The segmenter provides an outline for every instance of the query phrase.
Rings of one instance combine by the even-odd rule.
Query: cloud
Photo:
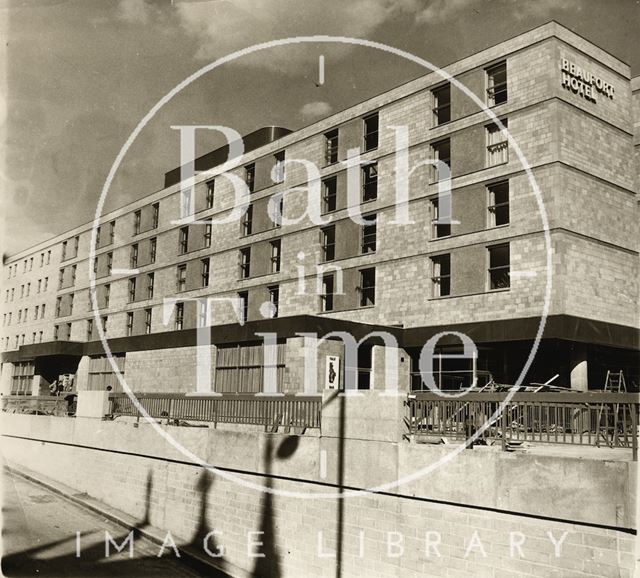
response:
[[[330,35],[336,36],[367,37],[408,0],[326,0],[322,2],[302,3],[298,0],[213,0],[209,2],[181,2],[175,5],[180,24],[186,33],[197,38],[199,47],[195,56],[199,60],[210,61],[235,51],[261,42],[297,36]],[[317,50],[310,43],[293,47],[289,46],[269,50],[242,58],[240,64],[284,71],[298,72],[301,67],[317,59]],[[351,48],[345,44],[341,50],[345,54]]]
[[[151,17],[151,9],[145,0],[120,0],[117,11],[117,17],[121,20],[131,24],[148,24]]]
[[[328,102],[322,101],[316,101],[307,103],[301,108],[299,112],[302,117],[306,120],[311,120],[327,116],[333,111],[333,107]]]

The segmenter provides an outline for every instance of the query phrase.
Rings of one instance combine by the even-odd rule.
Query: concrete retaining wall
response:
[[[466,450],[429,475],[380,494],[362,494],[341,500],[335,498],[342,462],[345,492],[385,483],[438,461],[456,446],[429,446],[393,441],[346,439],[342,445],[329,429],[319,437],[299,437],[258,432],[162,426],[161,430],[209,463],[225,469],[213,474],[197,466],[195,457],[182,454],[148,424],[135,428],[132,422],[109,422],[86,418],[58,418],[45,416],[3,415],[4,453],[8,461],[32,469],[143,520],[147,515],[151,524],[171,532],[177,541],[199,544],[209,531],[219,531],[208,543],[210,551],[223,546],[222,566],[235,575],[253,572],[261,576],[334,576],[338,556],[345,576],[631,576],[634,565],[634,503],[635,464],[627,462]],[[264,542],[254,550],[266,553],[264,558],[249,556],[251,541]],[[549,532],[555,541],[564,536],[557,558]],[[258,492],[257,485],[280,493]],[[520,550],[509,542],[519,542],[525,536]]]

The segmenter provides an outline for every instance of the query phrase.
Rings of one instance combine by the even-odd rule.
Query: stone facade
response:
[[[486,66],[506,61],[508,99],[490,110],[507,123],[511,136],[506,160],[492,167],[487,159],[487,128],[492,119],[454,83],[451,90],[452,119],[439,127],[434,123],[432,89],[443,80],[434,72],[290,134],[244,155],[229,172],[243,179],[246,164],[256,162],[253,234],[243,235],[238,220],[220,224],[214,222],[228,216],[234,201],[233,185],[224,174],[216,174],[212,208],[206,209],[206,189],[211,175],[197,177],[195,187],[197,219],[213,218],[211,247],[206,247],[204,224],[189,224],[188,252],[179,252],[179,185],[172,186],[101,217],[95,268],[100,319],[94,319],[89,293],[90,223],[7,259],[4,264],[2,345],[9,358],[38,354],[18,348],[55,340],[89,342],[98,338],[96,326],[106,318],[108,339],[163,333],[176,329],[175,315],[163,318],[163,299],[219,298],[213,309],[214,326],[237,323],[236,313],[225,299],[248,293],[248,321],[262,321],[261,305],[269,299],[268,287],[279,287],[278,317],[309,315],[408,328],[472,324],[540,317],[544,313],[547,278],[552,280],[547,312],[620,325],[632,331],[638,318],[637,175],[638,138],[634,133],[634,114],[638,114],[637,78],[631,82],[628,66],[558,24],[550,23],[455,63],[446,69],[481,101],[486,102]],[[411,174],[408,186],[411,224],[396,225],[395,148],[398,126],[408,126],[410,168],[432,155],[431,144],[450,138],[453,218],[459,221],[445,239],[433,236],[434,198],[438,190],[431,167],[420,167]],[[326,217],[336,224],[336,259],[327,265],[321,262],[320,227],[307,219],[275,228],[266,215],[268,201],[285,190],[284,214],[289,220],[303,215],[312,185],[317,203],[320,183],[311,181],[302,163],[287,164],[285,182],[276,185],[269,179],[279,151],[285,151],[287,160],[302,159],[319,165],[319,178],[337,177],[338,188],[337,210]],[[362,153],[362,160],[378,162],[378,193],[374,201],[349,203],[344,161],[348,150],[362,146],[362,118],[376,110],[379,115],[379,143],[375,150]],[[149,388],[144,372],[161,376],[176,358],[175,381],[190,385],[188,356],[162,349],[162,353],[138,351],[127,356],[138,388]],[[612,99],[598,92],[595,103],[562,86],[563,59],[589,71],[616,89]],[[488,246],[509,243],[511,284],[507,290],[489,290]],[[336,295],[333,311],[323,312],[318,294],[319,266],[337,267],[342,275],[344,295]],[[490,225],[488,185],[509,180],[509,223],[498,227]],[[361,228],[349,219],[350,208],[378,216],[376,251],[361,254]],[[451,294],[440,299],[434,293],[432,257],[451,254]],[[360,269],[375,266],[375,306],[360,306]],[[339,128],[338,164],[324,164],[324,132]],[[252,275],[240,279],[239,249],[252,248]],[[197,326],[196,302],[186,301],[182,330]],[[281,240],[280,271],[271,273],[270,241]],[[177,289],[177,267],[186,264],[184,292]],[[202,259],[209,259],[209,283],[202,283]],[[108,262],[113,270],[136,269],[129,273],[109,274]],[[159,204],[158,223],[153,223],[153,204]],[[153,297],[149,297],[149,273],[153,273]],[[140,231],[135,231],[136,211],[140,211]],[[131,299],[131,280],[135,277],[136,289]]]

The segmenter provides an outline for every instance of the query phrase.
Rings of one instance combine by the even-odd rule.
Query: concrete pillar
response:
[[[75,381],[75,385],[76,391],[83,391],[88,390],[88,377],[90,360],[89,356],[84,356],[80,359],[76,373]]]
[[[588,391],[588,371],[587,348],[586,344],[573,344],[570,356],[570,385],[572,390],[583,391]]]
[[[11,391],[11,386],[14,364],[10,362],[4,362],[1,367],[0,380],[0,393],[3,395],[10,395]]]
[[[314,393],[321,392],[327,387],[328,363],[338,358],[338,371],[339,387],[344,383],[344,343],[339,340],[323,340],[311,337],[294,337],[287,339],[285,357],[286,361],[287,373],[283,390],[286,393],[303,393],[312,389]]]
[[[410,389],[410,360],[409,356],[403,349],[378,345],[374,345],[372,349],[372,364],[371,389],[379,390],[400,391],[405,392]],[[393,360],[397,367],[389,367],[387,362]]]
[[[76,417],[85,417],[102,419],[109,411],[109,391],[78,391]]]

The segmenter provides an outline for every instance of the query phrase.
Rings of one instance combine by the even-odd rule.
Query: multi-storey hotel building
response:
[[[62,374],[74,374],[77,389],[120,389],[98,334],[98,323],[129,386],[136,391],[196,391],[198,297],[213,297],[210,355],[212,389],[218,392],[251,392],[263,389],[263,333],[277,333],[277,356],[271,356],[280,392],[302,391],[314,370],[320,388],[325,387],[327,358],[341,374],[345,366],[343,341],[331,338],[318,344],[316,369],[305,368],[305,349],[313,339],[301,333],[349,332],[359,340],[372,331],[385,331],[396,339],[401,388],[420,387],[419,357],[423,345],[438,333],[456,331],[471,337],[479,353],[476,362],[437,358],[432,371],[443,388],[468,384],[470,368],[501,383],[515,383],[530,353],[545,309],[548,256],[552,281],[542,339],[523,383],[549,381],[575,389],[602,388],[607,370],[625,370],[628,386],[638,382],[638,231],[637,194],[640,159],[640,77],[632,79],[628,65],[583,38],[552,22],[447,66],[454,83],[434,72],[296,131],[277,128],[260,129],[245,138],[245,152],[228,172],[242,179],[250,190],[250,206],[239,219],[227,219],[235,204],[232,182],[214,170],[226,159],[227,150],[217,150],[195,161],[199,170],[215,169],[195,177],[195,222],[180,221],[182,195],[179,169],[166,173],[164,189],[100,217],[94,263],[90,259],[92,222],[7,258],[2,267],[2,392],[42,394]],[[397,223],[398,126],[407,126],[409,167],[434,158],[451,168],[451,223],[446,222],[438,193],[439,170],[425,162],[408,176],[408,223]],[[358,350],[358,386],[384,388],[385,347],[380,339],[367,339]],[[437,339],[436,352],[445,353],[460,350],[460,338],[449,334]],[[359,148],[361,163],[348,183],[347,151]],[[458,85],[459,81],[495,114],[514,140]],[[320,225],[303,214],[308,204],[317,202],[325,224]],[[304,165],[292,159],[307,159],[319,168],[319,180],[311,184]],[[96,279],[97,316],[90,300],[90,262]],[[268,211],[269,203],[283,209],[284,222],[275,224]],[[539,188],[541,200],[514,145],[519,147]],[[548,246],[540,200],[548,222]],[[368,222],[349,217],[356,209]]]

